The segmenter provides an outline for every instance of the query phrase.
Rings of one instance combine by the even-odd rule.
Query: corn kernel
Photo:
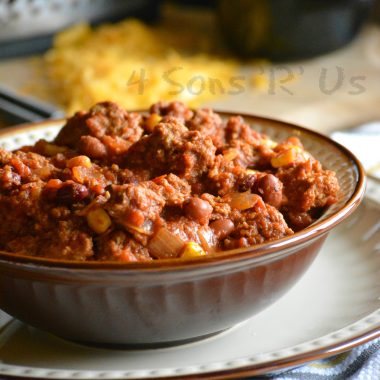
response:
[[[246,169],[245,173],[248,175],[253,175],[258,173],[258,171],[253,169]]]
[[[87,222],[90,228],[95,232],[99,234],[106,232],[109,227],[111,226],[111,220],[109,216],[105,210],[101,208],[97,208],[97,209],[90,211],[87,215]]]
[[[192,258],[194,258],[207,255],[206,254],[206,253],[199,244],[198,244],[194,242],[190,242],[185,244],[185,247],[181,256],[181,258],[187,259]]]
[[[287,166],[295,162],[297,157],[296,150],[294,149],[289,149],[285,151],[276,156],[271,159],[271,164],[274,168],[278,168]]]
[[[67,166],[69,168],[71,168],[79,166],[81,167],[90,168],[92,165],[90,158],[84,155],[80,155],[72,158],[69,160],[68,159]]]
[[[146,127],[149,132],[153,131],[154,127],[160,122],[162,118],[159,114],[155,113],[153,113],[147,118],[146,123]]]
[[[274,149],[277,145],[277,143],[270,139],[264,139],[260,142],[263,144],[272,149]]]

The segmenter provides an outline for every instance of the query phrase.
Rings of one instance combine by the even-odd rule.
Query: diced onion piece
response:
[[[198,244],[194,242],[189,242],[185,244],[185,247],[181,256],[181,258],[186,259],[201,257],[206,255],[206,253],[199,244]]]
[[[183,250],[184,246],[184,241],[179,237],[171,232],[165,227],[161,227],[156,233],[150,240],[148,246],[149,251],[152,256],[158,259],[164,259],[175,258],[180,256]]]
[[[127,230],[131,230],[144,235],[150,235],[152,232],[153,227],[153,223],[149,220],[146,220],[143,224],[143,225],[139,227],[137,226],[126,223],[123,223],[123,225]]]
[[[87,222],[90,228],[95,232],[99,234],[106,232],[111,225],[112,224],[111,220],[109,216],[105,210],[101,208],[97,208],[97,209],[90,211],[87,215]]]
[[[141,227],[139,227],[127,224],[124,224],[124,226],[128,229],[132,230],[138,233],[145,234],[149,234],[148,232]]]
[[[217,244],[217,240],[212,229],[210,228],[211,229],[199,230],[197,233],[200,243],[200,244],[205,251],[210,254],[210,253],[214,253],[216,252]]]
[[[247,191],[248,192],[238,193],[232,193],[228,194],[223,198],[230,204],[231,208],[239,210],[245,210],[254,207],[259,200],[260,200],[260,196],[256,194],[252,194],[251,192]]]

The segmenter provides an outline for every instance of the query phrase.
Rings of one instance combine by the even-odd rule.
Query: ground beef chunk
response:
[[[163,175],[154,179],[152,182],[152,190],[155,191],[162,196],[165,200],[165,206],[179,206],[181,207],[185,200],[191,196],[191,188],[187,181],[184,180],[173,174],[169,174],[167,175]]]
[[[115,161],[119,155],[124,154],[133,143],[139,140],[143,133],[143,128],[140,126],[142,122],[142,116],[136,113],[129,113],[115,103],[109,102],[103,102],[96,105],[87,112],[82,111],[78,112],[71,118],[67,122],[58,135],[55,140],[55,144],[62,146],[67,146],[89,156],[90,158],[102,159],[109,156]]]
[[[131,169],[140,167],[151,168],[154,177],[171,172],[185,179],[191,183],[196,181],[213,165],[216,149],[211,140],[208,136],[204,137],[197,131],[190,131],[180,122],[176,118],[171,118],[157,125],[151,134],[142,138],[127,152],[124,164]]]
[[[0,216],[4,224],[0,229],[0,236],[1,248],[13,252],[67,260],[86,260],[92,257],[93,253],[92,246],[92,239],[89,234],[89,230],[82,218],[72,215],[70,210],[64,207],[58,215],[55,206],[45,202],[42,196],[43,181],[24,184],[10,195],[0,194]],[[70,216],[70,220],[60,220],[60,218],[66,219]]]
[[[69,221],[60,221],[56,229],[52,231],[55,233],[53,234],[49,232],[41,235],[41,254],[46,257],[69,260],[73,260],[84,261],[93,258],[93,243],[92,238],[89,233],[84,231],[88,228],[80,222],[78,223],[74,220]]]
[[[270,167],[270,161],[274,154],[272,149],[271,142],[265,135],[260,134],[252,129],[249,125],[245,123],[244,119],[239,116],[232,117],[228,120],[225,133],[226,145],[221,150],[226,157],[228,157],[237,165],[247,168],[247,167],[264,170]]]
[[[220,243],[222,249],[231,249],[240,248],[269,241],[274,240],[293,234],[293,231],[288,226],[282,214],[277,209],[266,203],[261,199],[251,208],[242,211],[232,208],[226,197],[216,197],[210,194],[203,194],[201,198],[208,201],[212,206],[214,211],[210,219],[210,227],[217,224],[214,222],[222,221],[224,225],[229,222],[233,227]]]
[[[49,225],[48,216],[44,213],[40,213],[39,201],[41,190],[41,184],[37,183],[19,186],[21,187],[9,194],[3,192],[0,196],[0,217],[2,221],[0,229],[0,240],[2,247],[10,241],[22,236],[30,235],[35,236],[39,231],[38,224]]]
[[[133,170],[133,171],[126,168],[119,168],[118,166],[114,165],[110,170],[114,170],[115,176],[116,174],[117,179],[114,183],[124,184],[133,183],[131,184],[136,184],[140,182],[149,180],[150,176],[151,175],[149,170],[147,169],[137,169]]]
[[[193,112],[185,105],[182,102],[176,101],[169,102],[161,101],[154,104],[150,107],[150,114],[157,114],[161,116],[172,116],[179,120],[183,123],[188,120],[193,116]]]
[[[117,224],[121,226],[131,234],[138,242],[147,243],[147,238],[153,234],[154,229],[154,225],[160,218],[160,214],[165,204],[165,199],[151,188],[156,184],[147,181],[136,185],[132,184],[120,185],[113,185],[111,189],[111,197],[104,207]]]
[[[21,185],[22,181],[21,176],[16,172],[15,172],[13,167],[9,165],[6,165],[2,168],[0,168],[0,188],[4,191],[9,191],[17,188]]]
[[[238,140],[232,140],[231,143],[221,149],[221,152],[225,159],[232,162],[235,166],[239,166],[244,168],[251,167],[255,167],[257,163],[260,158],[256,153],[254,147],[248,143]]]
[[[97,251],[98,253],[96,258],[97,260],[106,261],[132,262],[151,261],[152,259],[147,248],[143,246],[122,230],[115,230],[108,234],[101,235],[96,241]]]
[[[225,132],[225,138],[227,143],[238,140],[243,141],[249,144],[254,147],[257,147],[260,143],[262,136],[248,125],[241,116],[233,116],[235,117],[230,117],[226,125]]]
[[[212,206],[213,210],[213,212],[210,218],[210,221],[213,221],[218,220],[224,218],[228,218],[230,215],[232,210],[230,205],[227,201],[220,197],[213,196],[212,194],[211,194],[206,193],[202,194],[201,198],[205,200]]]
[[[195,111],[193,117],[186,121],[186,126],[191,130],[195,130],[200,132],[204,136],[210,136],[211,139],[216,148],[221,148],[224,144],[224,125],[220,116],[208,108],[204,109],[200,109]]]
[[[314,213],[320,211],[325,207],[330,205],[336,202],[339,192],[339,185],[335,173],[328,170],[324,170],[319,162],[313,159],[309,159],[294,166],[279,169],[277,176],[283,184],[284,203],[282,208],[282,212],[297,229],[303,228],[310,224],[314,218]]]
[[[101,160],[106,158],[107,154],[107,149],[105,144],[98,138],[88,135],[84,135],[86,136],[81,136],[78,146],[79,151],[85,155],[93,159]]]
[[[0,176],[3,186],[7,186],[9,180],[14,183],[18,182],[22,183],[31,182],[42,180],[46,180],[58,174],[58,170],[47,158],[35,153],[31,152],[18,151],[14,153],[5,152],[4,150],[0,150],[0,166],[6,172]],[[11,171],[14,175],[9,175]],[[4,173],[3,172],[0,168],[0,173]]]
[[[233,191],[237,190],[240,178],[246,174],[245,168],[237,165],[233,162],[228,160],[222,155],[217,155],[214,160],[214,164],[207,174],[206,186],[205,187],[205,191],[222,196]]]
[[[224,239],[223,245],[224,249],[229,249],[240,248],[275,240],[291,235],[293,232],[288,226],[281,213],[273,207],[263,202],[258,202],[253,208],[242,212],[234,211],[230,214],[230,219],[234,222],[235,228],[228,238]]]

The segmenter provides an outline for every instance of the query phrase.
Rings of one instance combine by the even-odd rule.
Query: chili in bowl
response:
[[[0,139],[14,148],[19,140],[28,140],[19,150],[0,150],[0,214],[3,222],[0,226],[0,288],[2,292],[0,307],[13,316],[33,325],[69,339],[85,342],[131,345],[174,344],[216,333],[250,317],[270,304],[294,284],[310,265],[330,230],[348,216],[358,205],[364,193],[364,177],[361,165],[351,153],[326,137],[297,126],[262,118],[215,112],[209,109],[192,110],[178,102],[154,104],[147,112],[128,112],[114,103],[103,101],[86,112],[79,112],[65,122],[46,122],[2,132]],[[47,130],[56,135],[52,140],[44,139]]]

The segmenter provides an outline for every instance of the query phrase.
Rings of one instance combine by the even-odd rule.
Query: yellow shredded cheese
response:
[[[53,48],[48,51],[44,58],[50,83],[54,86],[53,91],[59,103],[65,107],[68,113],[88,108],[97,102],[107,100],[116,101],[128,109],[144,108],[159,100],[181,100],[192,106],[196,106],[204,101],[225,95],[231,88],[231,78],[236,74],[237,64],[234,60],[222,59],[208,53],[185,54],[176,50],[167,34],[162,33],[156,28],[133,19],[129,19],[115,24],[105,24],[93,29],[87,24],[76,25],[56,35]]]

